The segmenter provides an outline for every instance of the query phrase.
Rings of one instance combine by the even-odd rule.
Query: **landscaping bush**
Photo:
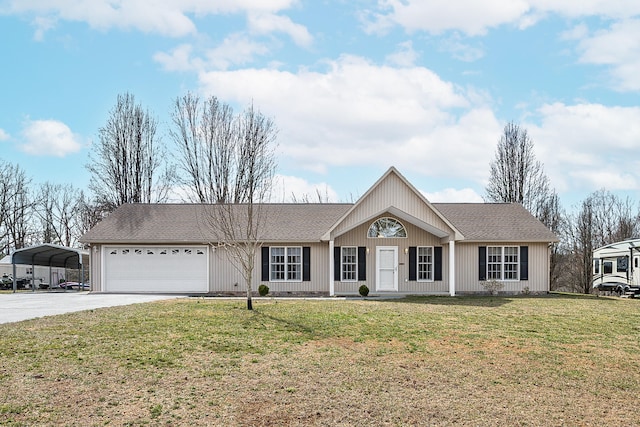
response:
[[[258,288],[259,295],[262,297],[266,296],[269,292],[269,287],[263,284],[261,284]]]
[[[359,294],[364,297],[366,297],[369,293],[369,288],[365,285],[361,285],[359,288]]]
[[[504,288],[504,283],[498,281],[494,279],[492,279],[487,281],[481,282],[481,284],[484,288],[487,291],[492,295],[497,295],[498,292]]]

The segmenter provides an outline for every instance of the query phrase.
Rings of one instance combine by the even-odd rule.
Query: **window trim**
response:
[[[342,246],[340,249],[340,282],[358,282],[358,268],[359,264],[358,253],[358,246]],[[354,251],[354,262],[346,263],[344,259],[344,253],[345,249],[350,249]],[[345,265],[352,265],[353,270],[349,272],[345,271]],[[345,278],[345,273],[350,273],[354,276],[352,279]]]
[[[434,273],[435,263],[435,259],[434,261],[435,253],[434,246],[416,246],[416,282],[434,282],[435,272]],[[420,262],[420,249],[430,249],[430,256],[431,262]],[[420,279],[420,264],[430,265],[431,269],[427,271],[431,274],[425,279]]]
[[[303,282],[303,246],[269,246],[269,282]],[[273,278],[273,266],[274,266],[272,253],[273,249],[284,249],[283,255],[284,259],[283,263],[278,263],[278,265],[282,264],[284,277],[283,279],[277,279]],[[289,263],[289,249],[299,249],[299,263]],[[299,278],[297,279],[287,279],[290,272],[289,266],[298,265],[299,267],[297,271]]]
[[[521,271],[521,261],[520,246],[512,245],[507,245],[505,246],[486,246],[486,280],[506,281],[504,282],[513,281],[520,281]],[[516,277],[512,278],[505,278],[506,269],[504,268],[508,265],[515,266]],[[491,249],[500,248],[500,262],[494,262],[490,261],[490,257],[495,255],[490,254]],[[508,254],[511,256],[515,256],[515,261],[506,262],[506,248],[511,248],[515,249],[515,254]],[[491,272],[489,266],[494,265],[499,266],[499,278],[491,277]]]

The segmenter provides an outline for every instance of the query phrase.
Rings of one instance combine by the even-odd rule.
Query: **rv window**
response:
[[[617,272],[626,272],[628,268],[628,259],[625,255],[625,257],[618,257],[617,260]]]
[[[611,274],[612,272],[612,268],[613,264],[611,261],[607,261],[603,263],[603,274]]]
[[[594,274],[599,274],[600,266],[600,261],[598,258],[594,258],[593,263],[594,261],[594,268],[593,270]]]
[[[634,267],[637,268],[638,268],[638,258],[635,258],[634,261]]]

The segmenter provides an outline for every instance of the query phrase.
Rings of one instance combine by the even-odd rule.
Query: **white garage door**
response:
[[[105,247],[103,290],[107,292],[166,292],[171,293],[208,292],[208,246],[160,247],[128,247],[120,246],[118,247]]]

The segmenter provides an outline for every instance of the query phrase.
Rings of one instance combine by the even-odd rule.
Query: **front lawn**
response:
[[[183,299],[95,310],[0,326],[0,425],[460,425],[639,425],[640,417],[636,398],[640,393],[640,300],[553,295],[542,297],[425,297],[388,301],[364,300],[257,300],[254,312],[246,312],[244,300]]]

